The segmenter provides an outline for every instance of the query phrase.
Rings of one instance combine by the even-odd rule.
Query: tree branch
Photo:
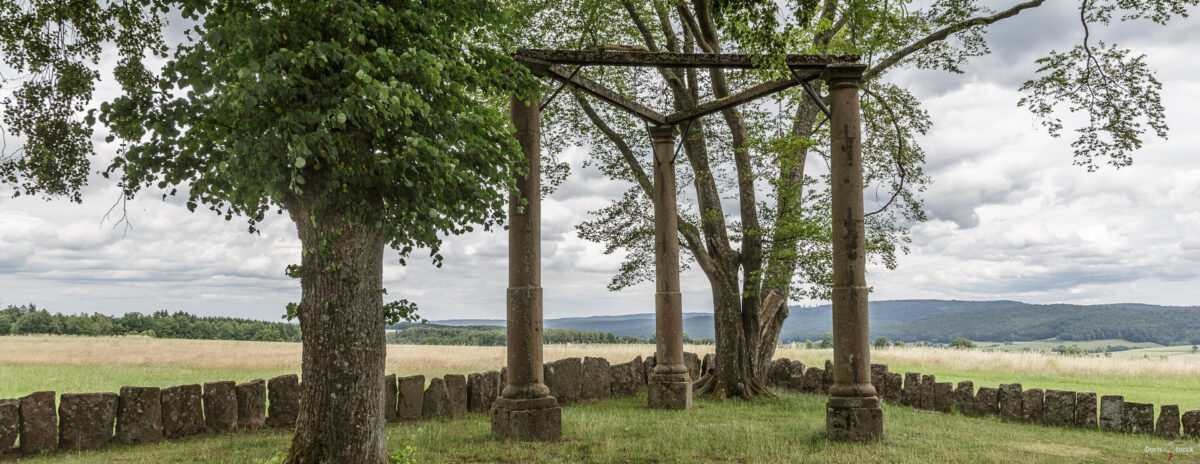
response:
[[[933,43],[947,39],[950,35],[975,26],[991,24],[1016,15],[1025,10],[1041,6],[1045,0],[1032,0],[1015,5],[1007,10],[988,16],[981,16],[965,20],[945,27],[895,52],[865,72],[862,79],[866,82],[902,60]]]

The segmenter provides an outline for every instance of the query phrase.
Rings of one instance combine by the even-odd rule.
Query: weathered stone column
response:
[[[674,156],[676,130],[675,126],[663,125],[649,128],[654,154],[654,182],[653,186],[656,284],[656,365],[649,380],[648,403],[650,408],[677,409],[688,409],[691,405],[692,393],[691,379],[684,361],[682,308],[679,273],[679,250]]]
[[[543,378],[542,291],[540,284],[540,116],[538,99],[533,97],[527,102],[514,95],[511,100],[510,117],[516,128],[515,134],[527,159],[526,173],[516,176],[516,190],[510,193],[509,216],[509,286],[507,292],[507,382],[492,411],[492,432],[511,438],[530,441],[556,440],[561,437],[561,411],[555,398],[551,396]]]
[[[875,390],[871,383],[868,316],[868,291],[865,280],[865,254],[861,128],[859,99],[858,95],[861,76],[866,66],[861,64],[829,65],[823,77],[830,89],[831,131],[831,173],[833,260],[834,282],[833,290],[834,380],[827,406],[827,434],[830,439],[863,441],[883,438],[882,413]]]

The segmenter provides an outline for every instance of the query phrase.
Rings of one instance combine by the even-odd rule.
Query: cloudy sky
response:
[[[888,79],[911,90],[924,102],[936,125],[922,140],[933,184],[925,196],[930,221],[913,227],[911,253],[900,258],[898,270],[871,268],[872,299],[1010,299],[1036,303],[1134,302],[1200,306],[1200,122],[1200,21],[1180,20],[1165,28],[1142,22],[1093,31],[1093,36],[1141,51],[1159,74],[1171,132],[1169,140],[1148,139],[1132,167],[1090,173],[1071,164],[1070,140],[1050,138],[1017,102],[1020,84],[1034,74],[1034,60],[1052,49],[1067,50],[1083,36],[1071,1],[1050,3],[992,28],[988,36],[995,54],[973,61],[964,75],[908,71],[891,74]],[[299,260],[299,243],[286,216],[268,218],[257,235],[248,234],[245,222],[227,222],[208,213],[189,213],[180,202],[148,194],[127,205],[131,229],[105,216],[118,197],[118,190],[95,175],[82,204],[0,196],[0,305],[34,303],[51,311],[119,314],[130,311],[180,310],[199,314],[278,319],[286,303],[299,300],[299,283],[283,276],[284,267]],[[579,146],[560,155],[576,166],[566,186],[543,203],[543,258],[546,318],[653,311],[653,287],[645,284],[615,294],[604,287],[622,259],[576,236],[574,226],[626,188],[593,170],[579,168],[587,151]],[[506,233],[478,233],[446,241],[444,267],[437,269],[418,257],[402,268],[393,253],[385,263],[385,284],[391,295],[416,301],[426,318],[503,318],[506,280]],[[711,312],[707,282],[697,269],[683,273],[685,312]],[[112,148],[98,139],[98,148],[111,156]]]

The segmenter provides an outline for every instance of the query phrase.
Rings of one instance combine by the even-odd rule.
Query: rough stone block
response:
[[[918,373],[908,372],[905,375],[901,404],[905,406],[916,407],[920,407],[922,395],[922,388],[921,375]]]
[[[786,358],[773,359],[769,366],[767,378],[769,385],[776,387],[787,387],[790,383],[792,374],[791,369],[792,365],[790,359]]]
[[[806,367],[803,362],[796,360],[792,360],[791,364],[791,371],[792,379],[799,377],[803,377]],[[801,388],[799,384],[795,384],[789,379],[788,387],[794,390]]]
[[[920,408],[932,411],[934,403],[934,385],[937,384],[935,375],[923,375],[921,380],[920,401]]]
[[[268,381],[268,397],[269,401],[268,414],[266,422],[268,426],[273,427],[290,428],[294,427],[300,408],[300,388],[299,377],[294,374],[275,377]]]
[[[871,363],[871,384],[875,389],[878,398],[883,399],[886,397],[886,375],[888,371],[887,364]]]
[[[1081,392],[1077,394],[1075,410],[1075,426],[1083,428],[1097,428],[1097,402],[1096,393],[1092,392]]]
[[[202,398],[202,390],[200,384],[192,384],[163,388],[160,393],[163,434],[165,438],[172,439],[185,437],[202,433],[205,426],[205,417]]]
[[[975,406],[975,397],[973,381],[960,381],[957,386],[954,392],[953,399],[956,407],[960,414],[971,416],[978,415],[978,410]]]
[[[978,415],[997,415],[999,412],[999,389],[990,387],[980,387],[976,393],[975,400],[975,410]]]
[[[822,393],[828,394],[834,382],[834,376],[833,363],[829,360],[825,360],[825,368],[823,372],[821,389]]]
[[[697,380],[702,376],[701,372],[702,365],[701,360],[696,353],[690,352],[684,352],[684,364],[688,369],[690,378],[693,382]]]
[[[467,376],[467,388],[468,392],[467,405],[468,412],[482,412],[490,410],[490,407],[496,396],[496,381],[490,378],[489,373],[472,373]],[[499,375],[498,371],[489,371],[496,372],[496,376]]]
[[[430,384],[423,394],[422,414],[422,418],[426,419],[448,415],[450,411],[448,394],[444,379],[435,377],[430,380]]]
[[[656,355],[650,355],[643,360],[644,369],[644,373],[645,383],[648,384],[650,379],[653,374],[653,370],[656,365]],[[558,401],[561,403],[561,400]]]
[[[147,443],[160,441],[163,437],[160,389],[156,387],[121,387],[116,418],[116,441],[125,444]]]
[[[20,447],[23,454],[28,455],[55,451],[58,444],[58,430],[57,417],[55,409],[55,391],[43,391],[31,394],[20,399],[19,407],[20,423]]]
[[[385,421],[397,421],[397,403],[398,397],[397,380],[395,374],[387,374],[384,379],[384,415]]]
[[[467,384],[466,377],[460,374],[446,374],[444,378],[448,401],[447,405],[448,409],[448,414],[456,416],[466,414],[468,411],[467,399],[468,400]]]
[[[553,398],[545,398],[533,400],[517,401],[501,398],[496,401],[495,406],[492,410],[492,432],[510,438],[525,441],[555,441],[561,438],[561,410]]]
[[[1022,406],[1022,417],[1025,421],[1035,423],[1042,423],[1044,420],[1044,391],[1038,387],[1023,391]]]
[[[544,380],[550,391],[550,395],[556,398],[559,404],[571,403],[579,400],[581,395],[582,369],[582,362],[580,358],[566,358],[544,364]]]
[[[16,399],[0,399],[0,456],[14,452],[20,428],[20,402]]]
[[[873,441],[882,439],[883,435],[882,416],[882,410],[878,406],[872,407],[850,408],[836,408],[827,406],[826,426],[828,438],[832,440],[847,441]]]
[[[112,438],[118,402],[118,395],[114,393],[93,393],[89,394],[63,394],[58,408],[59,424],[59,449],[72,450],[94,449],[109,443]]]
[[[223,432],[236,429],[238,419],[237,410],[236,384],[232,381],[205,382],[203,392],[203,405],[205,422],[210,431]]]
[[[609,363],[606,359],[598,357],[585,357],[582,364],[583,376],[580,394],[581,398],[588,400],[609,398],[612,394],[612,385],[613,381]],[[699,372],[698,359],[697,361],[697,373]]]
[[[1073,425],[1076,399],[1076,392],[1071,391],[1051,390],[1046,390],[1044,404],[1044,417],[1045,423],[1052,425]]]
[[[1023,403],[1022,386],[1019,384],[1003,384],[999,385],[998,398],[999,412],[1002,419],[1009,421],[1020,421],[1023,417]]]
[[[423,401],[425,386],[425,377],[422,375],[416,375],[399,378],[399,392],[398,415],[399,419],[404,420],[415,420],[422,418],[423,408]]]
[[[238,405],[238,429],[257,429],[263,427],[266,422],[266,409],[267,389],[265,379],[255,379],[235,386]]]
[[[648,375],[644,361],[640,355],[630,362],[634,373],[635,380],[639,386],[643,386],[647,384]]]
[[[690,409],[692,402],[692,384],[689,380],[657,379],[651,381],[648,386],[648,404],[650,408],[661,409]]]
[[[1178,405],[1162,405],[1159,416],[1155,424],[1155,434],[1161,437],[1168,438],[1175,438],[1179,436],[1180,430],[1180,414]]]
[[[1103,430],[1124,431],[1125,429],[1123,421],[1123,409],[1124,401],[1123,396],[1117,395],[1103,395],[1100,401],[1099,428]]]
[[[641,382],[639,380],[641,363],[640,359],[610,366],[611,390],[613,396],[629,396],[635,394],[640,387]]]
[[[1154,433],[1154,408],[1152,404],[1124,402],[1122,409],[1122,414],[1123,430],[1127,433]]]
[[[1200,410],[1194,410],[1183,413],[1181,422],[1182,424],[1183,435],[1190,438],[1200,438]]]
[[[903,385],[903,376],[899,373],[888,372],[886,375],[886,385],[883,399],[889,402],[896,404],[900,403],[903,392],[902,383]]]
[[[933,385],[933,400],[932,409],[940,412],[947,413],[951,413],[952,394],[952,383],[948,382],[940,382]]]
[[[820,393],[823,384],[824,372],[822,368],[810,367],[805,372],[804,391],[811,393]]]

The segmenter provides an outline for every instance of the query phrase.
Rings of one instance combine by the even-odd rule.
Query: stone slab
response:
[[[1123,428],[1126,433],[1145,433],[1149,434],[1154,432],[1154,409],[1153,404],[1125,402],[1122,409],[1122,416]]]
[[[1178,405],[1162,405],[1159,416],[1155,424],[1155,435],[1166,438],[1175,438],[1179,436],[1180,432],[1180,413]]]
[[[1022,416],[1023,420],[1033,423],[1044,423],[1044,391],[1040,388],[1032,388],[1022,393]]]
[[[630,396],[634,394],[640,389],[641,383],[639,381],[642,377],[640,373],[640,368],[642,365],[640,358],[633,361],[610,366],[611,388],[612,395],[617,397]]]
[[[871,365],[871,385],[875,388],[877,397],[883,400],[886,396],[886,375],[888,372],[888,368],[887,364],[873,363]]]
[[[389,374],[384,376],[384,415],[385,421],[391,422],[397,420],[397,411],[398,391],[396,374]]]
[[[582,360],[578,358],[566,358],[544,364],[544,382],[550,390],[550,395],[556,398],[558,404],[566,404],[578,401],[581,397],[582,385]]]
[[[165,388],[160,391],[163,434],[165,438],[172,439],[195,435],[203,432],[205,428],[205,415],[203,407],[203,393],[200,384],[192,384]]]
[[[1097,417],[1097,400],[1096,393],[1092,392],[1081,392],[1076,395],[1075,418],[1075,425],[1078,427],[1096,429],[1098,424]]]
[[[0,456],[11,453],[16,452],[15,448],[20,429],[20,401],[16,399],[0,399]]]
[[[92,393],[88,394],[61,394],[58,410],[59,422],[59,449],[72,451],[98,448],[107,444],[112,440],[119,397],[114,393]]]
[[[160,389],[156,387],[122,387],[120,391],[116,421],[116,429],[115,440],[123,444],[150,443],[163,439],[162,419]]]
[[[999,412],[999,392],[998,388],[986,387],[979,387],[975,397],[975,410],[978,415],[997,415]]]
[[[820,393],[823,384],[824,370],[816,367],[810,367],[805,372],[804,391],[811,393]]]
[[[1022,388],[1021,384],[1012,383],[1010,384],[1000,384],[998,392],[998,407],[1001,418],[1007,421],[1019,421],[1023,419],[1023,401]]]
[[[238,428],[251,430],[260,428],[266,425],[266,410],[267,388],[265,379],[256,379],[236,385],[235,389],[238,405]]]
[[[950,413],[952,409],[952,383],[948,382],[938,382],[933,385],[933,403],[931,409],[937,411],[944,413]]]
[[[768,371],[767,380],[770,386],[784,388],[790,385],[792,373],[791,371],[792,365],[791,360],[787,358],[778,358],[771,361]]]
[[[920,408],[928,410],[934,410],[934,386],[936,383],[936,375],[923,375],[921,380],[920,401]]]
[[[903,393],[903,376],[899,373],[888,372],[886,374],[885,383],[886,385],[884,394],[881,398],[893,404],[899,404]]]
[[[585,357],[582,366],[582,382],[580,390],[580,398],[586,400],[591,400],[604,399],[612,396],[612,386],[613,380],[609,362],[605,359],[600,357]],[[696,370],[699,371],[698,365]]]
[[[268,390],[268,410],[266,422],[269,427],[290,428],[294,427],[300,408],[300,398],[301,394],[299,378],[295,373],[272,378],[267,382]]]
[[[701,376],[702,363],[701,360],[697,354],[692,352],[684,352],[684,364],[687,368],[689,373],[690,379],[693,382],[697,381]]]
[[[1183,435],[1189,438],[1200,438],[1200,409],[1184,412],[1181,418],[1182,428]]]
[[[468,411],[467,399],[468,401],[467,383],[466,376],[459,374],[447,374],[444,377],[448,401],[447,405],[449,414],[454,416],[465,415]]]
[[[1060,426],[1073,425],[1075,421],[1074,416],[1077,393],[1072,391],[1050,390],[1046,390],[1044,404],[1044,419],[1047,424]]]
[[[921,373],[906,372],[904,378],[903,392],[900,405],[912,407],[920,407],[922,396],[923,385],[921,381]]]
[[[435,377],[430,380],[430,383],[423,395],[422,414],[422,419],[427,419],[444,416],[450,414],[449,398],[444,379]]]
[[[203,404],[205,423],[210,431],[217,432],[226,432],[236,429],[238,420],[237,409],[236,385],[234,381],[205,382],[203,390]]]
[[[58,425],[55,405],[56,395],[54,391],[41,391],[22,397],[19,404],[20,424],[20,446],[22,454],[29,455],[55,451],[58,444]]]
[[[960,414],[971,416],[978,415],[978,410],[975,406],[975,397],[973,381],[960,381],[955,389],[953,399],[956,407]]]
[[[1100,400],[1100,408],[1098,426],[1102,430],[1124,431],[1123,410],[1124,401],[1123,396],[1117,395],[1103,395]]]
[[[425,377],[421,375],[403,377],[398,380],[399,388],[399,395],[397,417],[402,420],[416,420],[422,418],[423,408],[423,399],[425,387]]]

